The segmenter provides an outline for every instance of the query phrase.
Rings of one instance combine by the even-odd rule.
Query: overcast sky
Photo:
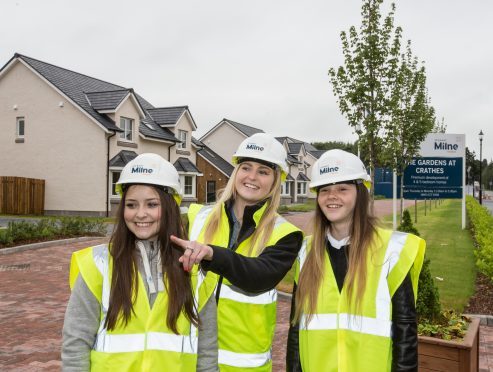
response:
[[[184,0],[176,1],[78,0],[0,0],[0,65],[6,63],[16,52],[126,87],[131,87],[157,107],[188,105],[198,126],[195,137],[199,138],[223,118],[260,128],[277,136],[290,136],[306,141],[353,141],[357,138],[339,111],[327,75],[328,69],[342,64],[342,52],[339,34],[353,25],[360,27],[361,0],[281,0]],[[403,39],[411,39],[414,53],[426,63],[429,93],[438,116],[444,117],[448,133],[466,133],[466,146],[479,155],[479,130],[484,131],[483,158],[493,159],[493,46],[493,0],[398,0],[395,20],[404,30]],[[386,1],[385,14],[390,2]]]

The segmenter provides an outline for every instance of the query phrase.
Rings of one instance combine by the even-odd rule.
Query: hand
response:
[[[213,251],[211,247],[200,243],[196,241],[190,241],[181,239],[173,235],[170,236],[171,241],[180,247],[184,250],[184,254],[178,259],[183,265],[184,270],[189,271],[191,270],[194,264],[198,264],[204,259],[209,261],[212,260],[213,255]]]

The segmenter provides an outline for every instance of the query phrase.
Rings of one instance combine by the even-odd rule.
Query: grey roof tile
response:
[[[310,181],[310,179],[303,173],[299,173],[297,177],[297,180],[302,181]]]
[[[95,92],[87,92],[86,95],[91,105],[96,111],[107,110],[115,110],[125,97],[129,94],[130,90],[126,89],[109,91]]]
[[[175,107],[153,108],[147,109],[147,110],[152,119],[159,125],[175,125],[178,119],[180,118],[184,111],[188,110],[188,106],[179,106]]]
[[[326,152],[326,150],[312,150],[314,151],[309,151],[315,158],[319,159],[322,154]]]
[[[123,167],[129,162],[134,159],[139,155],[133,151],[126,150],[122,150],[117,154],[109,161],[109,165],[113,167]]]
[[[201,173],[199,169],[187,158],[183,157],[179,157],[175,162],[173,165],[174,165],[178,172],[199,173]]]
[[[248,137],[256,133],[264,133],[264,131],[260,129],[256,128],[246,125],[224,118],[223,121],[225,121],[232,125],[237,129]]]
[[[229,177],[230,177],[233,171],[234,166],[232,165],[219,155],[205,145],[203,145],[203,148],[196,153],[199,155],[210,163],[217,168],[223,173]]]

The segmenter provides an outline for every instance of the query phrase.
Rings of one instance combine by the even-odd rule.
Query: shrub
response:
[[[493,281],[493,217],[486,208],[482,207],[472,196],[466,196],[466,208],[472,234],[477,246],[475,253],[477,259],[476,264],[480,272],[484,274]]]
[[[73,217],[64,217],[60,218],[47,218],[36,221],[17,221],[9,222],[8,227],[0,232],[0,244],[5,245],[11,245],[17,242],[37,240],[45,240],[57,237],[68,237],[86,235],[91,235],[104,236],[106,232],[106,227],[102,218],[95,219],[91,218]]]
[[[413,225],[409,211],[407,209],[403,211],[403,216],[401,224],[398,226],[397,230],[399,231],[411,233],[417,236],[420,236],[418,231]]]
[[[420,275],[418,285],[418,295],[416,303],[416,310],[419,324],[427,321],[434,322],[440,318],[441,308],[438,289],[432,277],[431,272],[429,267],[430,263],[430,259],[425,259]]]
[[[425,259],[420,273],[418,285],[418,296],[416,302],[416,310],[419,322],[435,322],[440,318],[441,308],[438,289],[431,274],[430,267],[430,259]],[[411,233],[419,237],[419,232],[413,225],[410,214],[408,210],[404,210],[402,224],[396,229],[403,232]]]

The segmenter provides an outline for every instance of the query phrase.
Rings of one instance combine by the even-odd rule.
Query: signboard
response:
[[[406,168],[404,172],[404,198],[409,199],[452,198],[463,198],[464,167],[465,147],[465,134],[430,133],[421,146],[420,154],[422,157],[414,159]]]

